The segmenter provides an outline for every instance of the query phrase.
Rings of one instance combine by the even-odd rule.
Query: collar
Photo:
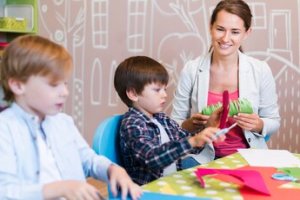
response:
[[[204,59],[200,59],[198,64],[198,68],[199,72],[210,70],[212,54],[213,51],[211,51],[202,58]],[[242,72],[248,72],[249,70],[247,59],[247,56],[245,54],[238,50],[239,64],[239,70]]]
[[[132,112],[136,114],[142,118],[147,122],[152,122],[150,118],[141,111],[138,109],[134,107],[130,107],[129,110],[129,112]],[[158,120],[162,119],[165,115],[163,112],[159,112],[161,113],[156,113],[153,115],[153,119],[154,118]]]
[[[39,122],[39,120],[38,116],[34,115],[31,114],[25,111],[21,106],[16,103],[12,103],[11,108],[12,110],[16,115],[18,117],[25,122],[29,129],[29,131],[33,138],[36,138],[37,131],[35,130],[39,129],[46,120],[46,118],[41,122]]]
[[[20,117],[26,121],[28,121],[28,120],[32,122],[38,123],[39,121],[39,120],[38,116],[36,116],[26,112],[21,106],[16,103],[14,103],[11,105],[11,109]]]

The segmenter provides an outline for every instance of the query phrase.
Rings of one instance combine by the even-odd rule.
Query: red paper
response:
[[[227,115],[228,117],[229,109],[229,93],[226,89],[223,93],[223,110],[221,114],[220,124],[219,128],[222,129],[226,127]]]
[[[270,167],[255,167],[247,166],[239,169],[246,169],[244,170],[252,169],[261,173],[262,176],[269,189],[271,192],[271,196],[263,196],[258,194],[258,193],[250,191],[245,188],[241,188],[240,191],[241,195],[243,196],[244,200],[251,200],[255,199],[256,200],[268,200],[266,199],[279,200],[285,199],[288,200],[299,200],[300,198],[300,189],[294,188],[288,189],[290,188],[280,188],[281,184],[285,184],[289,181],[282,181],[276,180],[271,177],[273,173],[275,173],[278,171],[274,168]]]
[[[244,188],[248,188],[252,189],[252,190],[260,193],[260,195],[262,194],[266,195],[270,195],[269,189],[267,187],[264,181],[264,180],[259,172],[254,170],[250,170],[230,169],[216,169],[202,168],[198,168],[196,172],[195,172],[199,181],[201,186],[205,188],[205,183],[202,177],[206,175],[215,174],[219,174],[228,175],[233,177],[237,179],[244,185]]]
[[[5,47],[10,43],[5,42],[0,42],[0,47]]]

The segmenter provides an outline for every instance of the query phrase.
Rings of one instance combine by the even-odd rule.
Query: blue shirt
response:
[[[181,170],[181,158],[189,153],[201,153],[201,148],[194,148],[189,144],[188,139],[192,134],[180,128],[178,124],[163,113],[158,113],[153,116],[164,128],[170,139],[170,141],[162,144],[160,131],[158,126],[144,114],[135,108],[130,108],[128,112],[124,114],[120,129],[120,142],[122,157],[122,164],[135,183],[142,185],[154,180],[162,176],[164,168],[176,161],[177,169]]]
[[[108,167],[113,163],[105,157],[96,155],[92,149],[88,145],[78,131],[71,117],[65,114],[61,113],[51,116],[47,116],[40,124],[35,120],[35,116],[29,114],[16,104],[11,104],[13,105],[0,113],[0,199],[24,199],[33,200],[43,199],[43,192],[42,194],[43,185],[39,184],[39,177],[40,169],[39,154],[36,140],[39,126],[41,126],[46,136],[47,141],[51,146],[58,169],[63,180],[85,180],[85,178],[90,176],[104,181],[108,181],[107,173]]]

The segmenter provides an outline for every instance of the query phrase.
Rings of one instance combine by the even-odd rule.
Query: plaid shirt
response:
[[[199,153],[202,149],[193,149],[187,140],[192,134],[180,128],[178,124],[163,113],[154,114],[154,117],[165,129],[170,139],[168,143],[161,144],[161,135],[158,126],[153,122],[144,114],[135,108],[130,108],[128,112],[124,114],[120,129],[120,142],[122,157],[122,164],[135,183],[142,185],[159,178],[163,175],[163,169],[169,165],[176,161],[177,170],[181,170],[181,158],[189,153]]]

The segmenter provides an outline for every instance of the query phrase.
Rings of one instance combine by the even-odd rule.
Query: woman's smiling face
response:
[[[225,11],[226,10],[221,10],[217,15],[215,22],[211,25],[210,30],[211,37],[214,54],[216,54],[220,56],[230,56],[228,55],[236,54],[243,41],[246,39],[250,31],[250,29],[246,31],[244,23],[244,21],[238,16]]]

